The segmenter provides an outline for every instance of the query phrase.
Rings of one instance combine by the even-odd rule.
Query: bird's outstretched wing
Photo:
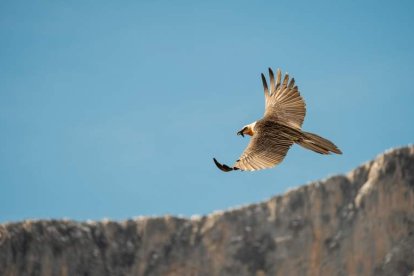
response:
[[[268,120],[256,124],[256,134],[251,139],[247,147],[242,154],[239,160],[231,167],[224,164],[220,164],[217,160],[213,159],[218,168],[226,172],[237,169],[247,171],[251,171],[274,167],[275,165],[279,164],[283,160],[293,143],[292,135],[284,130],[289,127],[287,127]]]
[[[296,128],[300,129],[304,120],[306,113],[306,106],[304,101],[300,94],[297,86],[295,86],[295,81],[293,77],[289,82],[289,74],[284,74],[283,83],[280,69],[278,69],[275,82],[273,71],[269,67],[270,85],[270,92],[267,84],[265,76],[261,74],[265,95],[265,112],[264,117],[270,119],[277,121]]]

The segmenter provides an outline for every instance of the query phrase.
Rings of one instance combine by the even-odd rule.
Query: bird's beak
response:
[[[237,131],[237,135],[242,135],[240,136],[244,137],[243,130],[242,130],[238,132]]]

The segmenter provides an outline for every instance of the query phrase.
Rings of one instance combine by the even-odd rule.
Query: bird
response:
[[[292,145],[296,144],[320,154],[342,154],[342,151],[332,142],[316,134],[303,131],[302,126],[306,113],[306,104],[299,91],[294,78],[289,79],[289,73],[285,74],[282,81],[282,74],[280,69],[277,70],[276,79],[271,68],[268,68],[270,80],[270,89],[269,89],[266,78],[262,72],[261,76],[265,99],[265,110],[263,118],[245,126],[236,134],[243,137],[247,135],[251,136],[250,142],[238,160],[231,166],[218,162],[215,157],[213,160],[216,166],[221,170],[225,172],[229,172],[234,170],[249,171],[253,171],[270,168],[275,166],[282,162]]]

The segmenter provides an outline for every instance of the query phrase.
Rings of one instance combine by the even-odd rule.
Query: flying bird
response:
[[[305,148],[321,154],[329,154],[331,153],[342,154],[341,150],[332,142],[318,135],[308,132],[303,131],[301,128],[306,112],[306,106],[293,77],[289,82],[289,76],[286,72],[282,82],[282,75],[280,69],[277,70],[276,81],[271,67],[269,68],[270,84],[270,91],[265,76],[261,74],[265,98],[265,112],[263,118],[243,127],[237,134],[242,136],[247,135],[251,136],[250,142],[240,157],[231,167],[220,163],[213,157],[214,162],[219,169],[226,172],[235,170],[252,171],[269,168],[273,167],[282,162],[291,146],[295,143]]]

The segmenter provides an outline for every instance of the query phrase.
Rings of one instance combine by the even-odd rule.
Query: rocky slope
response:
[[[29,221],[0,225],[0,275],[190,275],[410,275],[414,270],[414,146],[389,151],[346,175],[341,175],[307,185],[259,204],[193,219],[184,219],[172,217],[144,218],[119,222]]]

